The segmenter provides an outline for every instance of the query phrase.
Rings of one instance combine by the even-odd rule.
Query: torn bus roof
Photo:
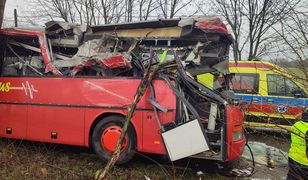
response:
[[[91,26],[93,33],[98,35],[107,34],[111,34],[116,33],[118,37],[149,38],[161,38],[165,37],[174,38],[181,38],[187,37],[191,38],[195,37],[199,34],[203,34],[197,30],[205,30],[212,33],[208,34],[208,38],[215,38],[215,33],[219,33],[229,35],[228,31],[226,27],[223,23],[220,18],[216,17],[204,17],[202,18],[189,18],[160,20],[146,21],[136,22],[117,24],[95,26]],[[228,37],[232,40],[231,36]]]
[[[22,49],[26,50],[33,53],[42,53],[41,57],[31,56],[32,60],[37,62],[41,58],[46,70],[42,74],[51,73],[54,75],[77,75],[86,69],[91,73],[101,73],[102,69],[116,71],[118,72],[110,75],[123,75],[122,73],[134,74],[138,73],[137,67],[142,68],[148,64],[149,48],[150,46],[157,54],[161,54],[164,49],[176,50],[185,68],[191,75],[195,76],[201,73],[212,72],[217,71],[227,73],[228,68],[224,62],[228,60],[228,55],[229,47],[232,42],[232,37],[228,32],[226,27],[218,17],[204,17],[202,18],[192,18],[157,20],[95,26],[88,27],[83,25],[77,25],[69,23],[53,21],[46,23],[46,30],[12,29],[2,29],[0,34],[5,37],[9,48],[10,52],[16,56],[20,53],[25,53]],[[119,63],[129,64],[125,57],[125,53],[133,55],[132,66],[120,67]],[[38,63],[29,63],[27,66],[33,70],[40,71],[41,65]],[[167,60],[172,61],[173,56],[167,53]],[[101,66],[107,62],[112,66]],[[110,54],[115,54],[119,57],[110,57]],[[92,62],[93,66],[87,66]],[[108,57],[108,62],[104,57]],[[133,59],[140,59],[137,61]]]
[[[113,24],[109,24],[101,25],[91,26],[91,28],[93,31],[93,32],[109,30],[113,30],[128,29],[147,28],[157,28],[172,27],[177,26],[180,20],[181,19],[160,19],[156,20],[151,20],[135,22],[121,23]]]
[[[164,19],[146,21],[134,22],[127,23],[111,24],[101,25],[91,26],[91,30],[92,29],[94,33],[101,31],[109,31],[120,30],[125,29],[123,30],[134,29],[146,29],[150,28],[155,29],[160,28],[177,27],[175,26],[184,27],[182,22],[186,22],[184,26],[192,26],[196,25],[193,23],[197,22],[196,26],[200,28],[205,29],[217,31],[228,34],[228,31],[226,27],[223,23],[220,18],[216,17],[204,17],[202,18],[186,18]]]

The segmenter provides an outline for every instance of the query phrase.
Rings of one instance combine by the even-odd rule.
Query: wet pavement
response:
[[[288,169],[288,153],[290,145],[290,136],[284,133],[262,132],[254,132],[250,131],[247,135],[249,139],[249,145],[254,155],[255,165],[255,171],[252,177],[248,179],[278,179],[285,180],[287,175]],[[251,166],[252,164],[251,155],[246,146],[243,156],[242,155],[241,161],[245,161]]]

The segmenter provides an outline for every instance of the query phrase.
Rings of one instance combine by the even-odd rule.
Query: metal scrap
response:
[[[108,71],[111,73],[109,74],[108,75],[106,70],[112,70],[118,69],[119,70],[126,71],[130,69],[131,67],[131,63],[130,63],[132,58],[130,54],[124,53],[111,53],[107,52],[94,56],[93,56],[89,59],[83,61],[72,69],[70,73],[70,75],[74,76],[78,73],[82,71],[86,67],[94,67],[96,66],[101,69],[100,73],[104,73],[102,75],[109,76],[113,74],[111,71]]]
[[[78,47],[80,44],[84,33],[87,31],[88,27],[85,25],[77,25],[72,23],[55,21],[50,21],[45,24],[46,26],[45,28],[47,36],[51,39],[51,42],[52,46],[72,47]]]
[[[252,141],[248,143],[251,148],[255,158],[256,163],[263,165],[266,165],[270,167],[275,166],[287,166],[288,162],[288,154],[280,149],[277,148],[266,144],[265,143],[255,142]],[[248,150],[245,146],[245,150],[243,155],[241,156],[246,159],[251,160],[251,156]]]

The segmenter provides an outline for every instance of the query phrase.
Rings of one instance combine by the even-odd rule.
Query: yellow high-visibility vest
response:
[[[306,152],[306,148],[307,148],[305,137],[308,130],[308,123],[306,123],[302,121],[298,121],[292,126],[291,131],[291,147],[289,153],[289,157],[300,164],[308,166],[308,160]]]

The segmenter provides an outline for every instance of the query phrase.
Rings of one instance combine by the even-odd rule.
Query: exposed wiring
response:
[[[252,169],[249,175],[244,176],[246,177],[251,177],[253,174],[255,170],[255,162],[253,153],[250,146],[249,147],[248,141],[248,137],[246,137],[246,140],[245,147],[246,145],[249,150],[251,155],[252,161]]]

